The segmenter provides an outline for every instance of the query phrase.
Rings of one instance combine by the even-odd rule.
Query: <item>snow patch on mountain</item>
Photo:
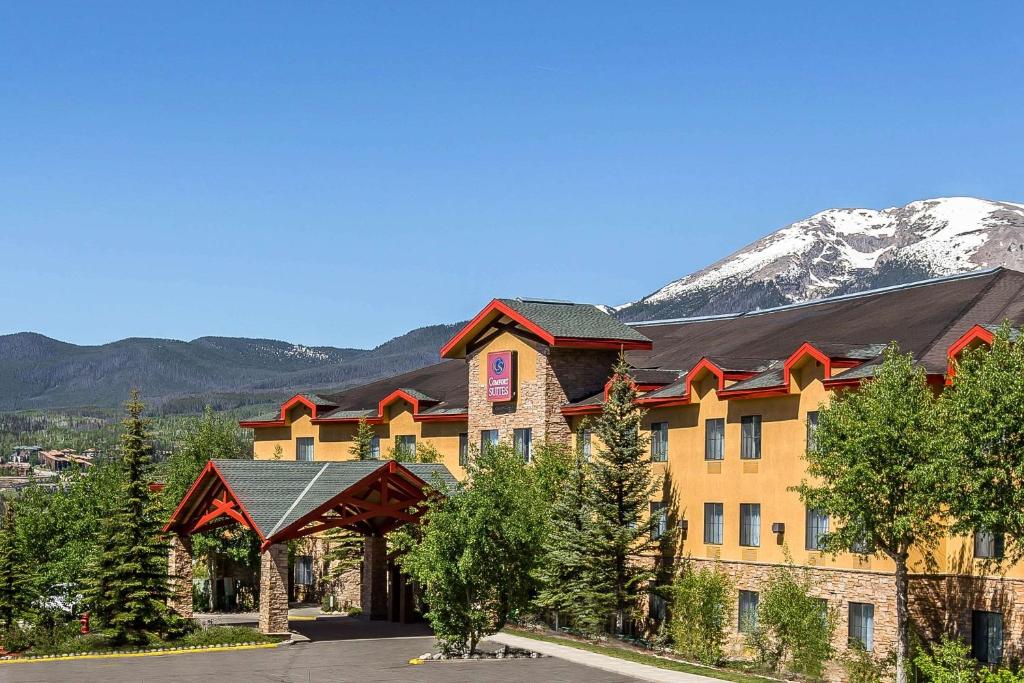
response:
[[[672,282],[639,301],[615,307],[624,320],[650,319],[653,314],[702,315],[784,304],[856,290],[877,281],[891,284],[932,276],[949,275],[997,265],[1024,270],[1024,204],[965,197],[952,197],[915,201],[905,206],[882,209],[828,209],[778,230],[702,270]]]

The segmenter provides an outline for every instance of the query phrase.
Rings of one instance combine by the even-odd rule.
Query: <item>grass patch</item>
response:
[[[506,627],[506,631],[515,635],[574,648],[663,669],[715,678],[738,683],[765,683],[766,678],[726,669],[707,667],[679,660],[643,653],[631,648],[597,644],[589,642]]]

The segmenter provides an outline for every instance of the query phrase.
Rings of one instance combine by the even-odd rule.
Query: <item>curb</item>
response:
[[[20,657],[6,656],[0,658],[0,665],[9,664],[66,661],[93,659],[108,659],[189,654],[275,648],[280,643],[243,643],[241,644],[227,644],[207,646],[182,646],[101,653],[80,653],[56,655],[43,655]]]

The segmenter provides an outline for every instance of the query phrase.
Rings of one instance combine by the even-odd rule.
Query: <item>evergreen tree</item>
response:
[[[373,428],[364,418],[360,418],[357,430],[355,434],[353,443],[349,450],[350,454],[359,460],[368,460],[373,458],[372,451],[372,447],[374,436],[374,432]]]
[[[588,613],[598,619],[614,613],[616,633],[623,633],[627,615],[635,609],[639,597],[655,574],[643,561],[659,546],[651,536],[657,520],[649,516],[650,503],[658,487],[653,475],[647,449],[647,440],[641,430],[644,412],[636,405],[637,392],[624,357],[620,354],[602,413],[594,427],[600,441],[587,484],[587,496],[593,516],[587,535],[587,560],[586,595],[582,597]]]
[[[554,612],[555,628],[559,628],[560,614],[568,616],[575,624],[584,625],[594,622],[594,615],[586,612],[587,601],[581,598],[586,592],[586,571],[589,559],[586,546],[588,526],[592,521],[587,496],[587,465],[580,446],[572,455],[572,459],[559,483],[549,482],[554,491],[545,492],[544,499],[553,498],[543,545],[543,558],[537,573],[540,586],[535,602],[539,606]]]
[[[28,568],[21,559],[16,540],[15,523],[13,504],[7,501],[0,526],[0,628],[5,629],[10,628],[15,622],[28,608],[28,597],[32,594],[27,584]]]
[[[167,548],[161,536],[160,512],[151,495],[149,487],[150,453],[148,422],[141,416],[145,406],[140,402],[137,390],[132,390],[131,398],[125,405],[127,416],[123,423],[121,442],[125,483],[119,503],[101,529],[101,556],[87,596],[95,613],[114,643],[144,644],[165,629],[167,616],[165,601],[169,593],[167,583]]]

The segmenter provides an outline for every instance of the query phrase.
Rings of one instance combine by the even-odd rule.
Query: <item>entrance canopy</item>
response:
[[[343,527],[373,536],[379,536],[406,522],[416,522],[425,509],[423,504],[438,481],[452,487],[457,482],[443,464],[400,463],[390,460],[319,462],[227,460],[211,460],[181,501],[164,530],[186,536],[238,523],[257,533],[264,550],[273,544],[333,528]]]

